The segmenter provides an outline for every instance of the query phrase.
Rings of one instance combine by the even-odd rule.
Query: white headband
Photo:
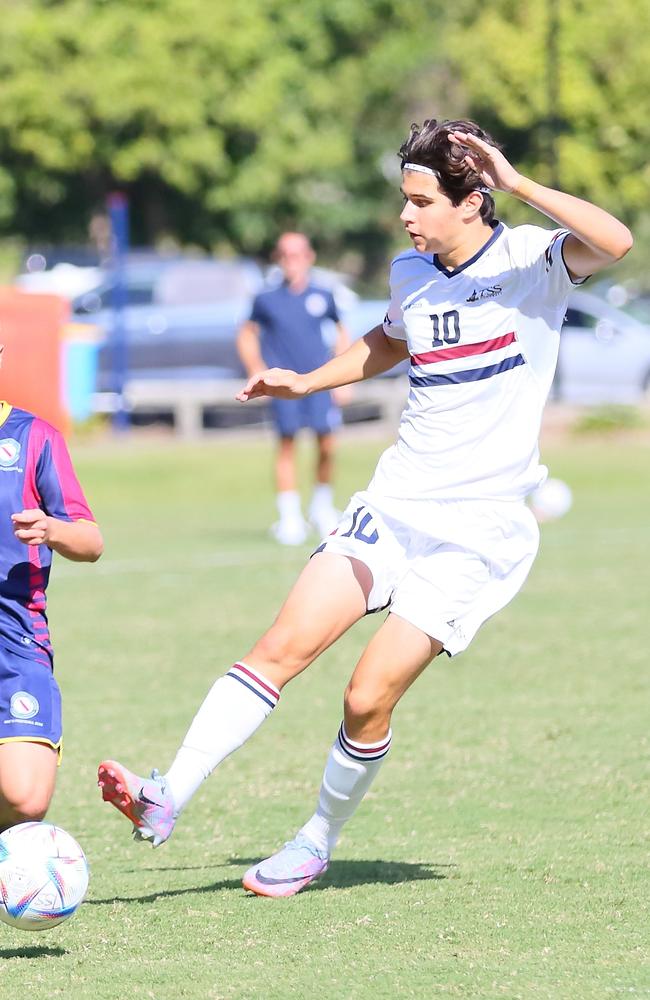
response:
[[[402,170],[409,170],[422,173],[436,177],[437,177],[436,172],[432,169],[424,165],[408,162],[407,162],[402,165]]]
[[[432,176],[438,179],[438,175],[436,171],[424,165],[409,162],[405,162],[402,166],[402,170],[408,170],[425,174]],[[474,189],[484,193],[491,194],[491,189],[486,186],[478,186]]]

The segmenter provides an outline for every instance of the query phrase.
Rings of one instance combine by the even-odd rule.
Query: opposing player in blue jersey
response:
[[[303,233],[286,232],[278,240],[274,256],[283,274],[283,283],[258,294],[253,303],[250,319],[242,326],[238,336],[238,351],[248,376],[273,366],[307,372],[325,363],[333,353],[337,356],[349,346],[348,334],[342,323],[331,291],[319,286],[309,273],[316,258],[310,243]],[[294,441],[299,430],[307,429],[315,433],[317,444],[317,463],[314,488],[307,517],[321,538],[334,528],[339,516],[333,505],[332,490],[335,432],[340,423],[340,414],[331,393],[327,391],[297,400],[271,399],[271,411],[278,439],[275,467],[275,478],[279,519],[272,532],[281,544],[301,544],[307,537],[307,525],[302,515],[297,483]],[[335,325],[336,335],[332,350],[325,339],[324,323],[328,320]]]
[[[53,794],[62,735],[61,698],[53,672],[53,654],[46,612],[46,596],[53,551],[73,561],[95,561],[101,555],[103,544],[99,528],[94,521],[76,477],[62,436],[52,426],[30,413],[2,401],[0,413],[0,831],[23,821],[43,819]]]
[[[239,396],[243,401],[260,396],[295,400],[379,374],[408,358],[410,393],[399,428],[397,443],[382,455],[369,487],[354,495],[338,526],[309,561],[269,630],[225,676],[217,680],[200,708],[167,774],[142,781],[114,761],[99,767],[105,797],[132,819],[137,834],[159,845],[170,835],[179,812],[209,773],[256,730],[277,703],[282,688],[366,613],[385,609],[389,612],[357,662],[344,697],[344,717],[326,764],[316,811],[282,850],[251,868],[243,877],[246,889],[267,896],[293,896],[325,871],[342,828],[362,801],[391,747],[391,717],[397,702],[435,656],[444,651],[453,656],[465,649],[483,622],[511,600],[523,583],[537,551],[539,532],[525,498],[545,477],[536,446],[542,411],[552,379],[568,296],[575,284],[623,257],[633,244],[629,230],[611,215],[590,203],[541,185],[517,172],[486,133],[471,121],[429,122],[414,127],[401,149],[404,204],[401,218],[413,246],[392,261],[391,302],[385,322],[339,357],[306,374],[275,368],[251,378]],[[528,203],[558,225],[553,230],[531,225],[511,229],[494,219],[494,189]]]

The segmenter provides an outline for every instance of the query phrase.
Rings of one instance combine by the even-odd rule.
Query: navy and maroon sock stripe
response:
[[[237,662],[228,672],[226,676],[233,678],[246,687],[263,701],[272,709],[276,706],[279,700],[280,694],[278,690],[272,683],[243,663]]]
[[[339,746],[348,756],[357,761],[365,762],[381,760],[390,750],[392,738],[392,731],[390,730],[385,738],[377,743],[365,744],[350,740],[345,731],[344,724],[341,724],[337,738]]]

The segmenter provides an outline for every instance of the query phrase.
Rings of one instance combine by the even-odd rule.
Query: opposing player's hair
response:
[[[495,204],[492,195],[485,191],[480,176],[468,166],[464,159],[466,151],[459,144],[449,142],[448,134],[455,130],[475,135],[499,149],[500,145],[486,132],[471,120],[446,120],[426,119],[422,125],[412,124],[409,137],[401,146],[399,152],[403,168],[406,163],[420,164],[433,171],[442,191],[455,206],[459,204],[473,191],[482,189],[483,199],[479,214],[487,224],[494,218]]]

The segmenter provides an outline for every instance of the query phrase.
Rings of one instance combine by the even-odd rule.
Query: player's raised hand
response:
[[[465,151],[465,163],[478,174],[482,182],[489,188],[506,192],[511,192],[516,189],[522,177],[510,163],[500,150],[474,135],[469,133],[458,131],[449,131],[449,138],[450,142],[457,144]]]
[[[49,539],[49,520],[46,514],[40,509],[25,509],[10,516],[13,523],[15,537],[27,545],[38,545],[47,544]]]
[[[234,398],[244,402],[251,399],[267,396],[288,399],[296,399],[305,395],[307,390],[304,377],[293,371],[275,368],[255,373],[248,381],[242,390]]]

